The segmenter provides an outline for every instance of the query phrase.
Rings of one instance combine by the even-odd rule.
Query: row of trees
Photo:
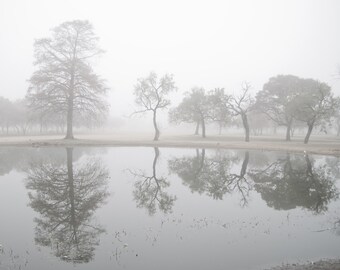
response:
[[[44,111],[39,111],[33,110],[29,107],[27,98],[11,101],[0,96],[0,134],[7,135],[18,134],[25,135],[28,133],[64,133],[66,129],[66,120],[65,115],[54,113],[47,113]],[[104,119],[87,119],[78,114],[74,116],[73,125],[76,127],[83,127],[92,128],[99,127],[103,123]]]
[[[52,30],[52,38],[37,39],[34,44],[35,62],[36,70],[30,79],[30,85],[24,102],[26,106],[16,106],[21,110],[27,107],[30,113],[23,112],[21,119],[26,119],[29,114],[42,125],[44,121],[50,123],[62,123],[62,127],[66,126],[66,139],[73,139],[73,128],[75,119],[82,120],[88,123],[99,123],[108,112],[108,103],[105,99],[108,88],[103,80],[92,70],[92,61],[103,53],[98,44],[98,38],[94,33],[92,25],[87,21],[81,21],[77,20],[63,23]],[[250,122],[270,122],[277,126],[286,126],[286,140],[289,142],[293,127],[297,124],[307,126],[307,132],[304,142],[308,143],[312,131],[317,125],[323,129],[330,123],[332,117],[337,118],[336,122],[340,128],[339,98],[334,98],[330,87],[325,83],[312,79],[304,79],[291,75],[280,75],[270,79],[255,96],[251,94],[251,88],[249,83],[243,83],[241,89],[238,94],[229,94],[222,88],[217,88],[207,92],[202,88],[194,88],[186,93],[182,101],[177,107],[170,110],[169,117],[171,123],[194,123],[196,127],[196,135],[201,128],[202,136],[206,138],[206,123],[217,122],[221,128],[237,118],[241,120],[245,133],[245,142],[250,140]],[[154,140],[159,140],[160,132],[157,122],[157,113],[161,110],[168,108],[171,103],[168,95],[177,89],[172,75],[167,74],[160,78],[152,72],[149,76],[138,80],[134,90],[135,101],[139,108],[135,113],[152,112],[155,132]],[[3,129],[15,121],[10,119],[13,115],[4,113],[0,119]],[[0,100],[2,109],[6,111],[6,101]]]
[[[25,134],[27,130],[28,123],[31,122],[28,115],[26,105],[24,100],[18,100],[13,102],[0,96],[0,122],[1,132],[8,135],[12,131],[10,130],[14,130],[18,133],[22,133]]]
[[[326,132],[326,127],[331,125],[332,121],[336,124],[339,135],[339,125],[340,99],[334,97],[330,87],[325,83],[312,79],[305,79],[290,75],[279,75],[270,79],[264,86],[262,90],[257,92],[256,97],[250,94],[251,85],[245,81],[242,85],[239,94],[228,94],[224,88],[217,88],[207,92],[202,88],[194,88],[186,93],[181,103],[177,107],[170,109],[169,116],[170,122],[175,124],[186,123],[194,123],[196,126],[195,135],[201,127],[202,138],[206,137],[206,123],[216,122],[222,127],[237,118],[241,119],[245,134],[245,141],[250,142],[250,128],[249,119],[254,121],[258,120],[271,123],[276,126],[286,126],[286,140],[291,141],[292,128],[296,125],[308,127],[304,143],[308,143],[313,129],[317,126]],[[168,97],[169,93],[176,90],[172,76],[166,75],[158,81],[156,74],[152,73],[148,77],[139,80],[135,88],[136,104],[142,108],[139,112],[152,111],[155,130],[154,140],[158,140],[160,134],[156,120],[157,111],[169,107],[170,103]]]

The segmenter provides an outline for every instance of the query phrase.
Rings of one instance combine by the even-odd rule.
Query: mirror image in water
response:
[[[142,148],[1,148],[0,161],[0,269],[224,269],[265,269],[285,263],[293,263],[319,260],[325,258],[336,258],[340,249],[340,207],[339,194],[340,158],[275,152],[192,149]]]

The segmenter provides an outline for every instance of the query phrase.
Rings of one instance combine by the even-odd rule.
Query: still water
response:
[[[73,149],[53,148],[0,148],[0,269],[140,269],[264,269],[284,263],[301,263],[326,258],[337,258],[340,248],[340,205],[339,194],[340,158],[272,152],[190,149],[144,148],[123,148],[77,148]]]

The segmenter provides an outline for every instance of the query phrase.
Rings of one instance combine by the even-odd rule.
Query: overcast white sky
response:
[[[94,69],[107,80],[112,91],[109,97],[112,106],[112,114],[117,116],[129,114],[133,109],[132,91],[137,78],[148,75],[151,70],[160,74],[173,73],[179,90],[175,99],[179,100],[184,92],[195,86],[201,86],[209,90],[215,87],[224,87],[230,91],[236,91],[243,80],[250,81],[255,89],[260,89],[269,78],[278,74],[291,74],[303,77],[310,77],[324,81],[331,85],[336,93],[340,94],[340,82],[335,79],[340,63],[340,1],[320,0],[262,1],[226,1],[173,0],[169,1],[153,0],[126,0],[122,1],[86,0],[0,0],[0,95],[13,100],[24,96],[28,86],[27,82],[33,71],[33,39],[50,36],[49,30],[65,21],[79,19],[87,19],[94,25],[95,31],[100,38],[101,47],[107,51]]]

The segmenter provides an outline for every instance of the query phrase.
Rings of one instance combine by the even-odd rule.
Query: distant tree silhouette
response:
[[[160,133],[157,123],[157,111],[168,108],[171,103],[168,97],[170,93],[176,90],[175,84],[172,75],[167,74],[162,77],[158,80],[155,73],[151,72],[149,76],[145,78],[140,78],[135,86],[134,92],[135,98],[135,102],[141,109],[133,113],[143,113],[151,111],[153,114],[153,125],[155,130],[154,141],[156,141],[159,139]]]
[[[235,116],[241,116],[243,126],[245,133],[245,141],[249,143],[250,137],[250,130],[248,118],[249,111],[252,109],[254,102],[253,98],[249,92],[251,88],[250,84],[244,81],[241,86],[242,87],[240,95],[229,95],[225,93],[223,88],[221,89],[217,89],[212,93],[215,98],[215,105],[214,110],[218,109],[219,111],[223,110],[229,112],[230,115]],[[228,115],[228,113],[224,114]]]
[[[197,135],[200,127],[202,131],[202,137],[205,138],[206,136],[206,126],[207,122],[213,120],[213,109],[214,105],[210,96],[206,94],[205,89],[196,87],[192,88],[190,92],[186,92],[185,96],[180,104],[176,107],[171,110],[169,114],[169,118],[170,122],[177,124],[182,123],[196,123],[196,128],[195,135]]]

